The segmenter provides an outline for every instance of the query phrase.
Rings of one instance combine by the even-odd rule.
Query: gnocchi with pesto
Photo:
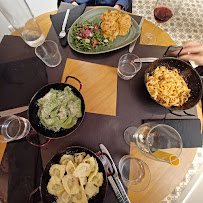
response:
[[[89,198],[90,199],[98,193],[99,193],[99,187],[101,187],[103,183],[103,173],[99,172],[97,160],[84,152],[79,153],[75,153],[74,155],[63,155],[60,160],[59,164],[55,164],[50,167],[49,173],[51,177],[48,182],[47,189],[49,193],[57,197],[57,203],[88,203]]]

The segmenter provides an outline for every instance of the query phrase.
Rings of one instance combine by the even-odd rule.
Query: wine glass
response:
[[[156,27],[157,29],[158,24],[167,22],[172,16],[176,15],[181,5],[182,0],[157,0],[154,9],[154,17],[156,21],[154,30],[150,33],[150,32],[143,34],[142,39],[143,43],[146,44],[151,45],[155,44],[157,40],[156,41],[156,37],[154,34]]]
[[[182,151],[183,144],[182,141],[181,137],[177,131],[175,129],[168,125],[155,123],[156,122],[152,122],[150,123],[146,123],[137,128],[135,127],[130,127],[125,130],[124,135],[125,142],[130,145],[130,142],[134,142],[136,145],[139,151],[147,157],[158,161],[167,162],[173,165],[178,165],[179,163],[179,159],[178,159]]]

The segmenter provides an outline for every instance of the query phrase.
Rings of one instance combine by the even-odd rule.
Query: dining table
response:
[[[117,66],[119,57],[128,52],[129,46],[107,53],[96,55],[87,55],[79,53],[73,50],[68,46],[64,48],[60,44],[56,33],[49,16],[64,11],[68,8],[73,8],[76,6],[66,3],[62,3],[58,10],[39,15],[36,19],[47,39],[55,41],[58,45],[62,58],[62,62],[57,67],[53,68],[46,67],[48,84],[60,82],[64,82],[67,76],[73,76],[79,79],[82,84],[82,88],[81,93],[85,102],[85,116],[83,121],[76,131],[65,137],[58,139],[52,139],[50,143],[40,149],[42,163],[42,167],[45,168],[50,159],[58,152],[70,146],[83,146],[95,152],[99,151],[98,145],[101,143],[105,145],[111,154],[117,167],[122,156],[130,154],[144,161],[149,167],[151,174],[151,180],[149,185],[145,190],[137,192],[127,190],[128,195],[131,202],[149,203],[150,202],[157,203],[162,201],[182,180],[190,167],[197,152],[197,148],[183,148],[180,158],[180,164],[176,167],[167,163],[151,160],[138,151],[134,143],[129,146],[125,143],[123,136],[124,130],[130,126],[140,126],[144,120],[152,119],[179,119],[183,118],[171,114],[167,109],[159,105],[151,99],[144,85],[144,72],[150,63],[143,63],[141,69],[132,80],[126,81],[118,77],[117,72]],[[159,28],[157,28],[155,33],[157,40],[156,45],[145,45],[139,36],[134,49],[132,52],[140,57],[156,57],[161,58],[167,47],[175,44],[168,34]],[[0,197],[7,203],[8,187],[5,183],[9,175],[0,173]],[[196,106],[187,111],[195,115],[193,118],[202,120],[201,101]],[[104,202],[118,202],[109,183]],[[141,36],[146,32],[154,30],[154,24],[149,21],[144,20],[141,31]],[[0,143],[0,156],[1,166],[7,159],[3,157],[8,153],[6,143]],[[69,78],[68,83],[79,89],[78,82]],[[27,111],[17,115],[27,117]],[[40,141],[43,142],[46,138],[39,136]],[[184,119],[191,119],[191,116],[185,116]],[[17,36],[17,33],[13,33],[12,36]],[[4,180],[4,186],[1,184]],[[133,17],[133,14],[128,13]],[[26,59],[26,56],[21,57]],[[30,192],[35,189],[34,187]]]

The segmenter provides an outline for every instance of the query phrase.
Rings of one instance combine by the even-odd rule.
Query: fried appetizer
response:
[[[104,38],[108,38],[112,41],[117,38],[118,35],[124,36],[128,33],[132,24],[131,18],[129,15],[125,14],[121,14],[121,12],[116,10],[113,11],[109,10],[103,13],[103,14],[100,18],[102,21],[101,26],[101,30],[102,28]]]

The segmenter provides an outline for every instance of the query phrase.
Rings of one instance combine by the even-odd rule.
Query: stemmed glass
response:
[[[130,142],[134,142],[141,153],[145,155],[146,157],[159,161],[171,163],[173,165],[178,165],[179,163],[179,159],[178,159],[181,153],[183,145],[181,137],[177,131],[175,129],[168,125],[151,122],[152,123],[146,123],[137,128],[135,127],[130,127],[125,130],[124,135],[125,142],[130,145]]]
[[[167,22],[172,16],[176,15],[181,5],[182,0],[157,0],[154,9],[154,17],[156,21],[154,30],[150,33],[151,32],[148,32],[143,35],[141,40],[142,40],[144,44],[152,45],[156,43],[156,37],[154,34],[155,30],[158,25],[158,24]]]

